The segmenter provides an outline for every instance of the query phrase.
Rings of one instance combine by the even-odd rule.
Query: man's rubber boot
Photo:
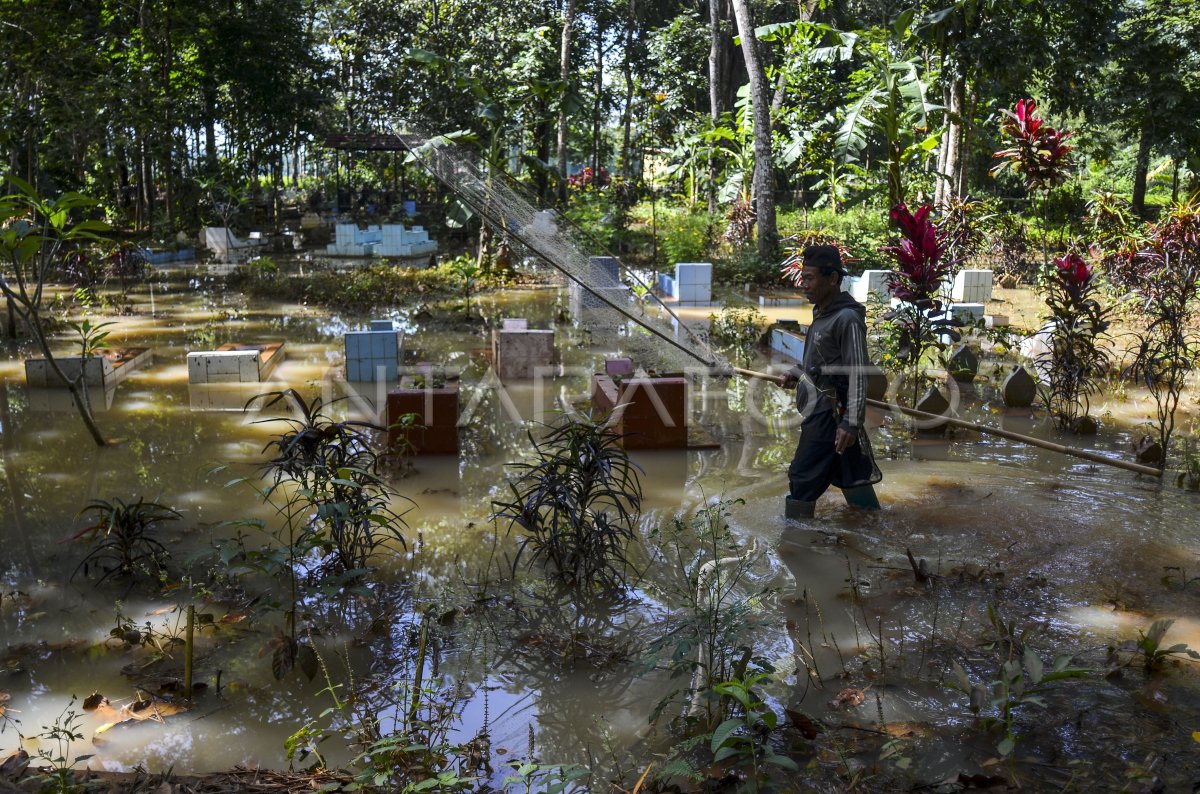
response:
[[[800,520],[814,517],[816,501],[805,501],[787,497],[785,501],[785,517],[788,519]]]
[[[880,510],[880,504],[872,486],[870,485],[843,489],[843,495],[847,504],[853,507],[868,510]]]

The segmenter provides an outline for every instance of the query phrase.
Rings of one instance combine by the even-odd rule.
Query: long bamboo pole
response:
[[[1042,439],[956,418],[926,412],[886,402],[867,398],[868,405],[886,410],[897,410],[907,415],[918,419],[935,421],[999,437],[1066,455],[1072,456],[1138,473],[1162,478],[1163,470],[1149,466],[1109,457],[1099,453],[1067,446]],[[734,367],[732,372],[750,378],[758,378],[779,384],[783,384],[783,377]]]

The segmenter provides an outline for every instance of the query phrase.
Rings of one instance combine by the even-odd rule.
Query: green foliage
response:
[[[713,731],[709,744],[714,763],[729,762],[735,767],[748,771],[753,791],[757,791],[765,783],[764,774],[766,765],[773,765],[788,771],[799,771],[799,767],[791,759],[776,753],[770,742],[770,734],[779,727],[779,719],[775,712],[753,691],[753,687],[768,679],[767,673],[749,673],[743,678],[720,683],[713,687],[715,693],[732,701],[737,715],[726,719]]]
[[[75,534],[71,539],[88,543],[92,548],[72,573],[72,578],[82,570],[86,576],[94,564],[101,571],[100,582],[112,575],[125,576],[146,575],[157,581],[170,555],[168,548],[154,536],[157,528],[162,522],[179,520],[182,516],[174,510],[140,497],[136,502],[127,503],[117,497],[110,501],[96,499],[80,511],[80,516],[89,516],[89,525]]]
[[[727,306],[721,309],[720,315],[710,315],[710,332],[713,339],[720,344],[732,350],[735,358],[740,363],[747,365],[767,323],[767,318],[755,308]]]
[[[682,210],[660,210],[657,220],[661,255],[668,268],[672,267],[675,263],[704,261],[715,236],[715,220],[705,213],[693,213]]]
[[[753,657],[753,633],[765,623],[757,614],[759,602],[767,591],[754,588],[750,572],[758,557],[755,547],[742,548],[728,526],[728,516],[743,501],[730,499],[707,504],[689,518],[675,517],[670,524],[651,531],[652,568],[656,573],[663,595],[676,610],[664,631],[649,644],[646,665],[665,664],[673,679],[691,676],[686,685],[665,694],[655,707],[655,718],[679,698],[686,701],[686,712],[712,725],[724,718],[725,700],[714,692],[715,685],[741,677]],[[768,667],[766,660],[757,660],[760,667]]]
[[[469,311],[470,307],[470,299],[482,274],[475,258],[468,253],[451,259],[447,264],[451,272],[458,278],[465,309]]]
[[[1144,668],[1147,673],[1162,669],[1167,660],[1174,656],[1183,656],[1200,661],[1200,653],[1190,648],[1184,643],[1179,643],[1169,646],[1164,645],[1163,641],[1166,634],[1174,623],[1173,619],[1161,618],[1154,621],[1147,630],[1139,630],[1139,637],[1133,644],[1133,649],[1141,656]]]
[[[304,276],[284,273],[271,258],[261,258],[238,268],[226,278],[227,285],[253,297],[316,304],[333,311],[365,313],[375,310],[410,304],[419,297],[424,300],[462,295],[462,279],[447,262],[431,268],[412,268],[380,263],[343,272],[319,269],[307,272]]]
[[[508,764],[513,770],[511,775],[506,775],[503,782],[503,791],[508,792],[523,792],[527,794],[570,794],[574,792],[584,792],[588,790],[586,783],[592,774],[586,767],[576,764],[555,764],[516,760]]]
[[[635,538],[635,528],[641,505],[639,470],[622,447],[619,436],[604,419],[587,417],[565,418],[542,439],[533,438],[534,461],[510,463],[516,474],[508,483],[510,499],[493,501],[493,520],[507,521],[510,532],[516,526],[524,535],[513,563],[515,571],[525,550],[530,551],[529,564],[543,563],[557,581],[582,589],[616,590],[624,584],[629,563],[627,547]]]
[[[1200,492],[1200,453],[1195,448],[1193,438],[1185,438],[1181,455],[1182,470],[1177,474],[1176,481],[1177,487]]]
[[[73,745],[86,739],[82,732],[83,718],[74,708],[77,698],[73,695],[69,703],[51,725],[42,727],[42,731],[34,737],[39,743],[36,753],[37,757],[50,765],[46,771],[34,777],[33,781],[41,785],[41,791],[59,794],[75,794],[87,789],[76,781],[74,767],[89,760],[93,754],[75,755],[72,759],[71,750]],[[53,747],[41,745],[51,743]]]
[[[0,197],[0,295],[6,299],[7,310],[27,327],[39,349],[56,375],[67,383],[82,420],[98,447],[107,444],[97,427],[83,389],[84,371],[82,367],[74,378],[67,378],[55,358],[48,342],[44,314],[43,295],[52,275],[62,268],[65,258],[81,245],[105,242],[103,234],[110,229],[105,223],[82,216],[95,209],[96,201],[77,193],[66,193],[54,199],[44,198],[32,185],[10,174],[6,180],[12,191]]]
[[[1056,658],[1052,667],[1048,671],[1040,656],[1031,647],[1026,647],[1019,658],[1008,658],[1001,665],[996,679],[986,683],[972,681],[963,667],[955,661],[953,665],[955,680],[950,686],[968,695],[970,712],[981,719],[985,728],[998,727],[1003,730],[1003,736],[997,745],[997,752],[1004,757],[1012,756],[1018,738],[1015,723],[1019,715],[1033,707],[1046,708],[1045,694],[1049,684],[1066,679],[1086,677],[1091,671],[1087,669],[1070,667],[1070,656],[1063,655]]]
[[[293,389],[266,394],[262,411],[278,405],[288,405],[298,415],[257,421],[285,421],[290,428],[276,437],[263,449],[275,454],[265,467],[265,474],[273,481],[267,492],[268,496],[285,484],[294,487],[294,497],[316,510],[304,531],[304,543],[325,553],[336,572],[345,573],[363,568],[382,545],[393,540],[403,543],[404,519],[390,507],[393,494],[380,476],[380,455],[375,448],[373,435],[383,429],[370,423],[352,420],[334,420],[326,414],[320,396],[309,402]]]

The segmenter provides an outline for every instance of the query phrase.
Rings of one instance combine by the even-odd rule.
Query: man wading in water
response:
[[[847,274],[836,246],[818,245],[805,248],[802,255],[803,266],[800,284],[805,296],[814,306],[814,318],[806,337],[802,365],[785,374],[783,388],[798,387],[796,405],[803,418],[800,437],[789,471],[790,492],[785,504],[785,516],[790,519],[812,518],[816,502],[831,484],[841,488],[848,504],[867,509],[880,508],[872,485],[883,478],[874,462],[864,424],[868,359],[866,345],[865,307],[841,290],[842,279]]]

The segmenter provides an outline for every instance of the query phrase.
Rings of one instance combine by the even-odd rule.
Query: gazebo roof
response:
[[[323,143],[325,147],[339,150],[358,151],[403,151],[405,148],[399,137],[390,133],[370,132],[334,133],[326,137]]]

